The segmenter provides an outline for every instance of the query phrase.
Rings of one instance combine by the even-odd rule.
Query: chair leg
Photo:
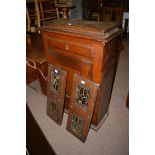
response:
[[[31,39],[30,34],[26,34],[26,43],[27,45],[31,45]]]

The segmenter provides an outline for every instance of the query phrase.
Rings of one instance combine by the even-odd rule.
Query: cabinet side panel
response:
[[[103,63],[103,43],[98,41],[94,41],[93,46],[93,76],[92,81],[93,81],[99,84],[99,88],[100,87],[102,83],[102,79]],[[98,117],[99,117],[100,105],[100,96],[102,92],[99,90],[97,97],[94,111],[92,119],[92,124],[96,126],[97,126],[99,122]]]
[[[114,83],[115,76],[117,67],[116,67],[118,63],[119,51],[118,53],[117,48],[118,38],[116,38],[112,40],[105,45],[104,49],[103,64],[103,68],[102,83],[100,87],[100,101],[98,115],[98,123],[102,120],[108,111],[110,102],[111,95]]]

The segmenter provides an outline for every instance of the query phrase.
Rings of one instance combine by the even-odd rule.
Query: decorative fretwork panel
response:
[[[52,101],[49,103],[51,104],[51,108],[52,112],[56,112],[56,103]]]
[[[85,84],[81,83],[79,84],[78,85],[77,92],[76,96],[75,103],[79,105],[84,109],[86,109],[87,108],[90,96],[90,90]]]
[[[59,93],[60,91],[60,76],[58,72],[58,70],[54,70],[54,72],[51,72],[51,89],[53,93]]]
[[[47,112],[48,116],[58,124],[60,125],[62,123],[63,113],[64,104],[65,92],[66,82],[67,72],[51,64],[49,64],[48,67],[48,83],[47,88],[48,86],[47,97]]]
[[[72,92],[70,100],[70,104],[68,117],[67,124],[67,130],[77,137],[78,138],[83,142],[86,140],[90,126],[93,113],[96,100],[96,98],[99,86],[98,84],[85,78],[80,76],[81,75],[74,74],[73,79],[73,83]]]
[[[72,116],[71,125],[71,129],[76,133],[80,135],[82,134],[83,122],[83,120],[77,116],[73,114]]]

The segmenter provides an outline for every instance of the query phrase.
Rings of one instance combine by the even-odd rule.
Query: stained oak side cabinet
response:
[[[70,19],[57,19],[46,23],[40,28],[43,38],[44,48],[47,56],[48,64],[51,64],[63,70],[65,74],[66,83],[63,89],[64,96],[65,110],[66,112],[70,107],[71,95],[74,81],[73,81],[75,74],[99,85],[99,87],[92,116],[91,123],[91,127],[96,130],[99,128],[107,116],[109,107],[111,94],[114,82],[118,62],[119,54],[118,47],[120,43],[120,36],[122,32],[120,28],[114,23],[109,23],[89,21],[78,20]],[[76,117],[74,115],[73,119]]]

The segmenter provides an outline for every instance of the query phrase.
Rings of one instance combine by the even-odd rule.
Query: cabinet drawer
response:
[[[48,62],[52,63],[57,64],[71,68],[80,72],[80,74],[84,74],[85,76],[89,78],[92,74],[92,67],[93,63],[92,63],[91,59],[76,55],[77,54],[67,53],[62,51],[57,49],[58,50],[51,48],[49,48],[48,51]]]
[[[63,38],[60,38],[48,37],[47,40],[48,47],[53,47],[63,50],[67,52],[69,52],[80,55],[85,57],[92,58],[93,58],[92,47],[93,46],[86,43],[83,42],[83,44],[79,43],[81,42],[80,39],[74,40],[71,39],[71,40]]]

